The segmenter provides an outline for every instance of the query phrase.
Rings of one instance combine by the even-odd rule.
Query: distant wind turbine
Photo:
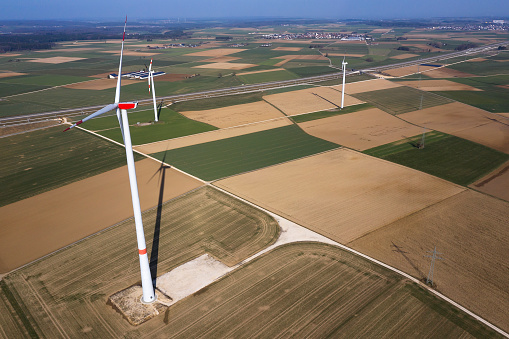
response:
[[[149,92],[153,91],[152,92],[153,102],[155,118],[155,122],[158,122],[158,112],[156,103],[155,90],[153,75],[154,71],[152,69],[152,64],[153,60],[151,59],[149,67],[149,75],[148,80]],[[152,87],[152,91],[151,89]]]
[[[156,300],[150,270],[146,247],[137,183],[135,166],[127,112],[128,109],[132,109],[137,107],[137,102],[119,102],[120,97],[122,64],[123,51],[125,36],[127,18],[126,16],[121,51],[115,98],[115,102],[106,106],[98,111],[90,115],[67,128],[64,132],[88,120],[110,111],[116,109],[116,112],[125,146],[130,186],[135,223],[141,272],[142,288],[143,293],[142,300],[145,303],[150,303]]]
[[[343,81],[342,90],[342,94],[341,109],[343,109],[344,105],[345,86],[346,70],[346,65],[348,64],[345,60],[345,56],[342,63]]]

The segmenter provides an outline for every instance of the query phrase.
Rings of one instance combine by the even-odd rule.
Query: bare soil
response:
[[[383,72],[390,75],[390,76],[399,77],[417,73],[420,72],[424,72],[432,69],[436,69],[438,67],[425,66],[411,65],[413,66],[409,66],[392,69],[388,70],[384,70]],[[428,75],[428,72],[426,72],[426,75]]]
[[[219,49],[202,50],[204,51],[195,52],[187,54],[185,55],[188,56],[206,56],[215,57],[228,55],[240,52],[245,50],[247,49],[231,48],[217,48]]]
[[[509,201],[509,190],[507,189],[509,186],[509,162],[507,162],[487,175],[470,185],[468,186],[474,189],[508,201]]]
[[[367,92],[385,89],[393,88],[402,86],[398,83],[392,82],[388,80],[382,79],[375,79],[371,80],[345,84],[345,93],[350,94],[354,94]],[[342,85],[336,85],[331,87],[341,92],[342,88]]]
[[[183,115],[191,119],[206,123],[221,128],[225,128],[248,124],[261,121],[285,117],[280,111],[264,101],[250,103],[214,109],[198,111],[189,111],[181,112]]]
[[[39,58],[28,60],[30,62],[46,63],[51,64],[57,64],[86,59],[87,58],[73,57],[52,57],[48,58]]]
[[[154,52],[150,51],[142,52],[144,51],[125,50],[123,52],[124,57],[125,56],[151,56],[161,54],[161,53]],[[115,55],[120,55],[120,51],[118,50],[113,50],[109,51],[101,51],[104,53],[111,53]]]
[[[451,69],[444,67],[440,67],[442,68],[436,68],[430,71],[428,71],[424,74],[426,75],[433,78],[452,78],[457,77],[461,78],[466,77],[474,77],[475,75]]]
[[[341,103],[341,93],[332,87],[314,87],[314,88],[269,95],[262,98],[275,106],[288,115],[293,115],[332,109],[340,107]],[[347,106],[362,103],[362,101],[345,94],[345,106]]]
[[[405,59],[420,56],[415,54],[405,53],[407,54],[402,54],[390,57],[392,59]]]
[[[272,50],[281,51],[299,51],[303,48],[297,47],[277,47]]]
[[[393,29],[380,28],[379,29],[375,29],[370,32],[372,33],[387,33],[391,31]]]
[[[2,71],[1,73],[0,71],[0,78],[14,77],[15,76],[26,75],[27,73],[10,72],[5,71],[7,72]]]
[[[399,117],[412,123],[432,129],[447,133],[473,141],[509,154],[509,125],[505,118],[465,104],[454,102],[455,103],[446,104],[408,113],[400,114]]]
[[[352,57],[363,57],[366,55],[362,54],[350,54],[334,53],[328,53],[329,56],[342,56],[347,57],[345,56]]]
[[[251,124],[237,127],[217,130],[207,132],[183,137],[156,142],[134,147],[134,149],[146,154],[149,154],[182,147],[209,142],[252,133],[265,130],[291,125],[293,123],[286,118],[281,118],[268,121]]]
[[[416,126],[408,123],[392,115],[375,108],[347,114],[300,123],[299,126],[310,135],[361,151],[367,149],[416,135],[422,132],[422,128]]]
[[[398,83],[415,88],[418,88],[425,91],[482,91],[482,90],[471,86],[447,80],[423,80],[419,81],[403,81]]]
[[[261,70],[257,71],[253,71],[247,72],[237,73],[237,75],[243,75],[254,74],[270,72],[285,70],[284,68],[275,68],[277,69]]]
[[[462,187],[417,171],[347,149],[341,149],[240,175],[215,182],[216,185],[284,217],[341,243],[347,243],[388,224],[463,191]]]
[[[278,59],[297,60],[326,60],[328,59],[321,55],[283,55],[285,56],[281,56],[273,58],[274,59]]]
[[[132,217],[133,213],[127,170],[126,166],[17,202],[0,208],[0,272],[7,272],[13,269],[128,218]],[[136,162],[139,193],[142,211],[158,205],[160,193],[164,191],[162,201],[166,201],[202,185],[202,183],[173,169],[166,169],[164,187],[160,182],[160,163],[147,159]]]
[[[509,203],[473,191],[467,190],[388,225],[349,243],[351,247],[419,278],[424,278],[429,274],[430,258],[425,256],[437,246],[437,251],[444,260],[436,260],[433,278],[438,290],[463,306],[480,315],[506,331],[509,329],[509,280],[507,279],[509,270],[509,248],[507,244],[509,240]]]
[[[256,66],[255,64],[236,63],[220,62],[215,62],[217,63],[213,63],[197,66],[192,67],[195,68],[207,68],[216,69],[235,70],[239,70]]]

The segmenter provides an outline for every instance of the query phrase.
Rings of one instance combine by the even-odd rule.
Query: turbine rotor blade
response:
[[[64,132],[78,125],[82,124],[82,123],[95,117],[108,112],[117,108],[119,104],[115,103],[114,104],[110,104],[106,106],[92,114],[81,120],[72,125],[66,129],[65,128]]]
[[[121,48],[120,60],[119,65],[119,69],[117,83],[115,97],[115,103],[118,103],[120,100],[121,77],[122,75],[122,66],[123,52],[125,36],[127,19],[127,15],[126,17],[124,27],[122,43]]]

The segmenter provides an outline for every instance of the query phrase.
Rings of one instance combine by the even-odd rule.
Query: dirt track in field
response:
[[[352,241],[370,232],[458,193],[465,189],[432,176],[378,159],[348,149],[340,149],[218,181],[216,185],[237,195],[341,243]]]
[[[422,132],[422,128],[416,126],[405,122],[392,115],[375,108],[357,112],[335,116],[328,118],[318,119],[298,124],[305,132],[316,137],[323,139],[351,148],[361,151],[367,149],[416,135]]]
[[[121,221],[133,215],[131,197],[126,166],[119,168],[0,208],[0,272],[4,273]],[[157,206],[161,188],[159,176],[160,163],[147,159],[135,163],[142,211]],[[163,202],[202,185],[200,182],[172,169],[166,169],[165,176]]]
[[[112,88],[115,88],[117,84],[117,79],[99,79],[77,83],[63,86],[63,87],[75,89],[100,90]],[[140,81],[123,79],[121,83],[122,86],[139,83]]]
[[[265,130],[291,125],[292,123],[287,117],[278,119],[242,126],[232,128],[216,130],[189,136],[161,141],[139,146],[135,146],[134,149],[146,154],[149,154],[182,147],[209,142],[252,133]]]
[[[437,250],[444,259],[435,261],[434,281],[438,290],[465,307],[505,330],[509,330],[509,280],[507,279],[509,270],[509,249],[507,245],[509,238],[509,203],[472,191],[468,190],[388,225],[348,244],[351,247],[419,278],[426,277],[429,271],[430,259],[424,256],[437,245]]]
[[[482,90],[471,86],[447,80],[423,80],[419,81],[407,81],[397,82],[400,84],[420,89],[426,91],[482,91]]]
[[[399,83],[392,82],[388,80],[382,79],[375,79],[371,80],[345,84],[346,91],[344,92],[347,94],[354,94],[361,93],[378,90],[400,87]],[[342,88],[342,85],[336,85],[331,87],[341,92]]]
[[[209,124],[219,128],[225,128],[248,124],[261,121],[284,117],[284,115],[278,110],[264,101],[231,106],[221,108],[199,111],[189,111],[181,112],[183,115],[191,119]]]
[[[341,105],[341,94],[340,92],[329,87],[315,87],[313,88],[270,95],[262,97],[263,99],[275,106],[286,114],[291,115],[307,113],[337,108]],[[345,106],[348,106],[362,103],[362,101],[345,94]]]
[[[484,193],[486,193],[505,200],[509,202],[509,190],[507,189],[509,186],[509,162],[506,162],[501,166],[494,171],[485,176],[472,184],[468,186]]]
[[[509,125],[506,119],[477,108],[457,102],[454,103],[446,104],[408,113],[400,114],[398,117],[415,124],[457,136],[469,140],[473,141],[509,154]]]

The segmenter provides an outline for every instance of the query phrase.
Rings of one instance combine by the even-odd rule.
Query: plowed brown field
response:
[[[411,65],[413,66],[409,66],[392,69],[388,70],[384,70],[384,73],[388,74],[391,76],[396,77],[400,77],[420,72],[424,72],[429,70],[436,69],[436,67],[429,66],[425,66]],[[425,75],[428,75],[427,71]]]
[[[475,75],[444,67],[439,68],[431,70],[426,72],[425,75],[428,76],[432,78],[448,78],[461,77],[459,78],[466,77],[474,77]]]
[[[392,59],[405,59],[419,56],[419,55],[408,53],[404,53],[406,54],[402,54],[390,57]]]
[[[474,107],[457,102],[429,108],[399,115],[399,117],[407,121],[432,129],[464,138],[509,154],[509,126],[507,123],[507,119]]]
[[[426,91],[482,91],[482,90],[471,86],[447,80],[424,80],[420,81],[406,81],[398,82],[400,84],[420,89]]]
[[[350,94],[354,94],[372,91],[385,89],[398,87],[402,86],[398,83],[393,82],[383,79],[374,79],[376,80],[360,81],[362,82],[350,83],[345,85],[346,90],[345,93]],[[342,85],[336,85],[331,87],[341,91],[342,89]]]
[[[203,68],[218,69],[235,70],[239,70],[256,66],[258,66],[254,64],[236,63],[222,62],[214,62],[216,63],[211,63],[203,65],[195,66],[192,68]]]
[[[248,124],[261,121],[284,117],[283,113],[264,101],[231,106],[221,108],[199,111],[189,111],[181,112],[183,115],[191,119],[206,123],[221,128],[225,128]]]
[[[307,89],[265,96],[262,98],[278,108],[286,114],[291,115],[307,113],[336,108],[341,105],[341,93],[329,87],[317,87]],[[362,103],[362,101],[345,94],[345,106],[347,106]]]
[[[430,258],[424,256],[437,245],[437,250],[444,259],[435,261],[434,280],[438,290],[465,307],[505,330],[509,330],[509,282],[508,278],[509,266],[509,249],[507,245],[509,238],[509,203],[472,191],[468,190],[392,223],[350,243],[349,246],[419,278],[426,277],[429,270]]]
[[[228,48],[219,48],[217,49],[213,49],[197,52],[186,54],[186,56],[206,56],[215,57],[228,55],[240,52],[246,50],[244,49],[240,49],[234,48],[236,49]]]
[[[509,161],[502,165],[502,166],[470,185],[473,188],[477,190],[494,196],[505,200],[509,202],[509,190],[507,189],[509,186]]]
[[[361,151],[367,149],[419,134],[423,129],[408,123],[392,115],[375,108],[357,112],[304,122],[298,125],[309,134],[341,145]]]
[[[217,181],[216,185],[341,243],[349,242],[388,224],[463,191],[463,188],[432,176],[401,166],[346,149],[341,149]]]
[[[133,212],[127,170],[125,166],[6,206],[0,208],[0,272],[6,272],[11,270],[132,216]],[[163,189],[159,180],[159,172],[160,164],[148,158],[136,163],[139,192],[142,211],[157,205],[161,189],[164,193],[162,201],[166,201],[202,185],[202,183],[173,169],[166,169]]]
[[[86,59],[87,58],[73,57],[50,57],[48,58],[39,58],[28,60],[26,61],[31,62],[44,63],[53,64],[57,64]]]

